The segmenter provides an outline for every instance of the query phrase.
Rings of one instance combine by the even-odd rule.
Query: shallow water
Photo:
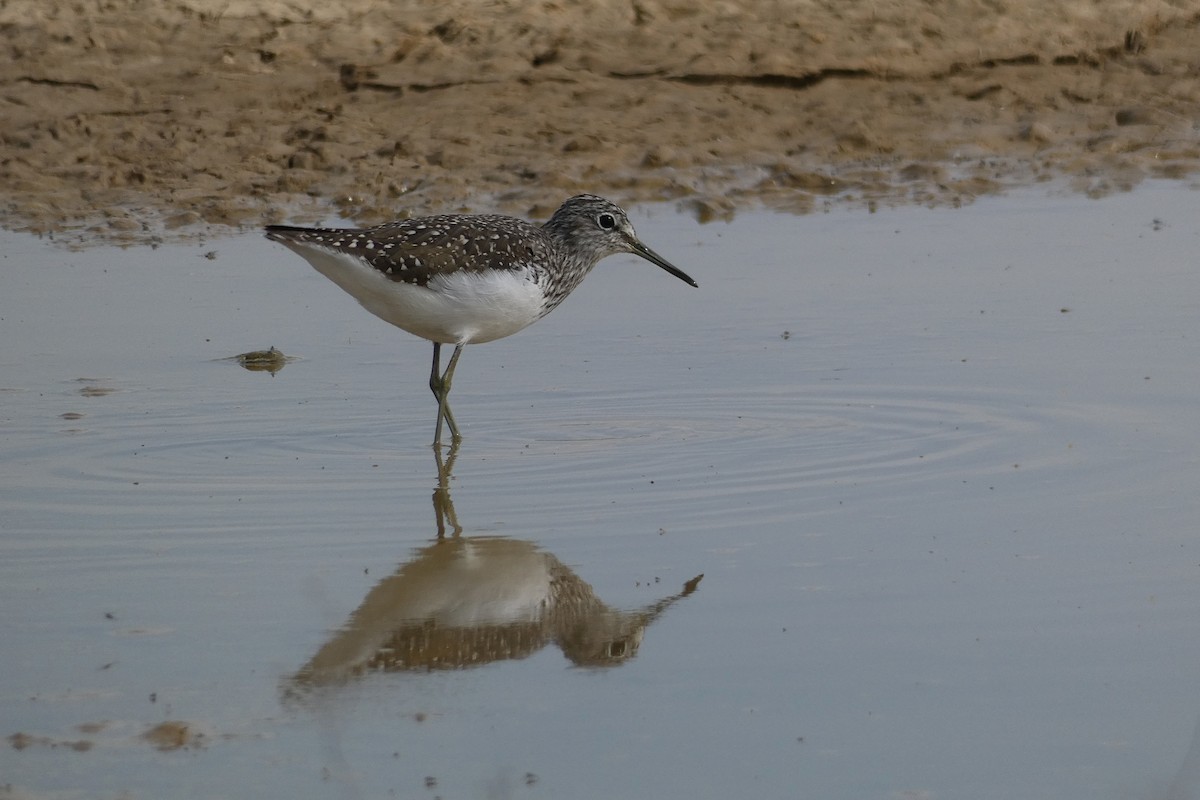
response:
[[[1093,201],[1040,188],[954,210],[834,211],[802,217],[744,214],[730,224],[702,226],[660,209],[634,211],[642,238],[699,280],[697,291],[632,258],[610,258],[559,311],[518,336],[465,351],[452,398],[465,439],[446,475],[430,448],[435,409],[426,384],[430,346],[377,321],[292,254],[253,235],[185,247],[71,252],[25,236],[0,233],[0,621],[1,797],[168,797],[268,795],[299,797],[739,797],[1200,798],[1200,543],[1198,272],[1200,194],[1175,183]],[[297,358],[276,374],[246,371],[228,357],[273,346]]]

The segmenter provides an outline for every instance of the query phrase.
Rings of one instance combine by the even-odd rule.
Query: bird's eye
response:
[[[606,213],[602,213],[597,218],[597,222],[600,228],[604,230],[613,230],[616,226],[616,219],[612,214]]]

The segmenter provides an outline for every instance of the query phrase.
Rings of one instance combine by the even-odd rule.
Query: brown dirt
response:
[[[706,220],[753,204],[802,212],[825,203],[960,202],[1010,186],[1060,177],[1089,194],[1124,189],[1149,176],[1188,176],[1200,163],[1200,3],[1153,0],[902,0],[852,4],[839,0],[588,0],[494,0],[337,0],[0,0],[0,226],[37,231],[69,231],[74,241],[147,241],[222,227],[341,215],[363,223],[437,210],[501,210],[541,217],[569,194],[590,190],[623,202],[674,200]]]

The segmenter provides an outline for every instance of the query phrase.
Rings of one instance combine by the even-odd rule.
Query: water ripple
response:
[[[927,482],[968,481],[1017,470],[1027,473],[1067,464],[1078,458],[1076,444],[1104,435],[1106,425],[1131,413],[1120,408],[1052,402],[1009,390],[832,384],[810,387],[715,391],[702,397],[679,398],[652,392],[613,393],[568,406],[557,405],[537,416],[508,413],[504,423],[479,431],[493,457],[481,469],[492,480],[528,486],[553,486],[556,493],[578,496],[587,488],[611,494],[642,475],[672,486],[711,494],[766,493],[815,488],[885,486],[904,488]],[[525,453],[527,458],[499,458],[504,451]]]
[[[715,390],[703,396],[681,397],[653,390],[580,395],[506,396],[456,408],[466,432],[456,476],[474,492],[557,508],[597,508],[615,501],[649,503],[695,497],[751,500],[783,507],[791,492],[851,487],[911,487],[928,483],[969,481],[1005,472],[1047,469],[1077,459],[1076,445],[1102,435],[1111,422],[1131,416],[1121,408],[1050,401],[1011,390],[848,384],[838,382],[813,386]],[[396,414],[344,399],[327,398],[281,409],[264,401],[148,409],[117,393],[98,402],[125,403],[125,411],[89,415],[29,440],[26,469],[13,478],[24,508],[121,505],[157,497],[162,504],[215,496],[260,494],[304,505],[314,493],[341,496],[432,484],[435,475],[428,447],[431,403]],[[142,487],[138,496],[115,488]]]

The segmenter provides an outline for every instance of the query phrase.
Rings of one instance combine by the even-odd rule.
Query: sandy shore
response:
[[[850,3],[834,0],[690,2],[663,0],[381,2],[292,0],[0,0],[0,33],[8,57],[0,60],[0,224],[80,241],[147,241],[286,219],[313,220],[339,214],[361,223],[438,210],[498,210],[541,217],[570,194],[590,190],[623,202],[672,200],[708,220],[757,204],[802,212],[824,203],[962,202],[1006,187],[1060,177],[1088,193],[1104,194],[1155,176],[1186,177],[1200,164],[1200,3],[1117,0],[945,0]]]

